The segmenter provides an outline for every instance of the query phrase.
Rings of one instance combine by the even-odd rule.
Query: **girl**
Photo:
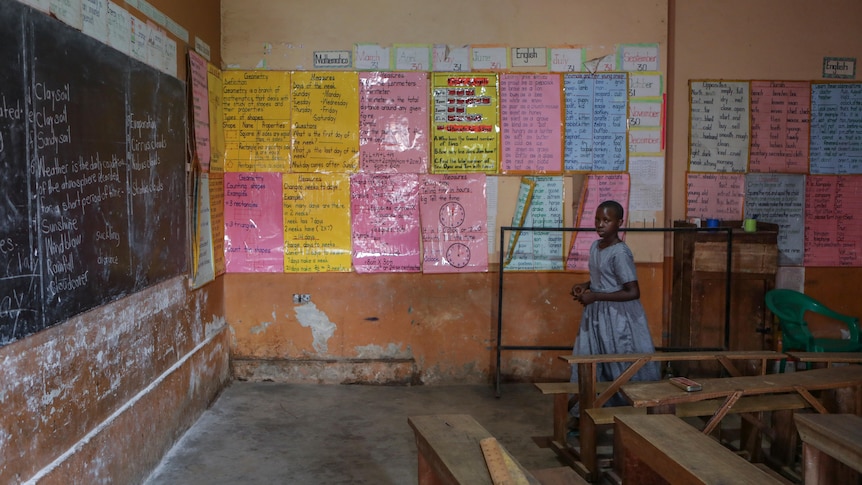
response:
[[[650,353],[655,351],[649,331],[644,309],[639,299],[640,293],[633,256],[630,249],[617,235],[624,218],[624,210],[617,201],[603,201],[596,210],[595,226],[600,239],[594,242],[590,249],[589,266],[590,280],[573,286],[570,294],[584,307],[578,336],[574,344],[573,354],[582,354]],[[598,381],[614,381],[631,363],[599,363],[596,370]],[[656,363],[648,363],[630,380],[660,380],[660,370]],[[607,401],[609,406],[627,404],[619,394]],[[577,426],[578,407],[574,406],[571,411],[570,427]],[[578,382],[577,366],[572,366],[571,382]]]

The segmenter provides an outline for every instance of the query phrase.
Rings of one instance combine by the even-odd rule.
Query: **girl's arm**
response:
[[[605,301],[624,302],[638,299],[640,295],[639,285],[637,280],[635,280],[630,282],[624,283],[622,289],[611,293],[600,293],[587,291],[580,295],[579,301],[584,305],[587,305],[596,301]]]

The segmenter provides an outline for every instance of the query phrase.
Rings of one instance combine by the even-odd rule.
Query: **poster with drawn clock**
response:
[[[427,175],[422,177],[419,190],[421,229],[423,245],[423,273],[484,272],[488,271],[487,228],[487,213],[485,193],[486,174],[470,173],[472,174],[451,174]]]

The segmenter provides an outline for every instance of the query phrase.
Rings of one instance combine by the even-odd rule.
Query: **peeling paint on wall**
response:
[[[412,348],[411,350],[409,346],[405,350],[401,351],[401,344],[389,343],[385,349],[378,345],[357,346],[356,350],[358,358],[379,359],[408,359],[413,358]]]
[[[267,327],[268,327],[274,322],[261,322],[261,324],[251,328],[249,333],[256,334],[260,334],[266,331]]]
[[[319,353],[324,354],[328,352],[328,341],[332,336],[337,328],[335,324],[330,321],[326,314],[319,310],[313,302],[294,307],[294,312],[299,323],[304,327],[311,328],[312,332],[314,349]]]

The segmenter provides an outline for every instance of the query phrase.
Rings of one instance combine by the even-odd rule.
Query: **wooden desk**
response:
[[[493,483],[487,462],[481,446],[481,440],[494,437],[470,415],[462,414],[449,414],[445,415],[434,415],[412,416],[407,419],[414,432],[418,454],[418,485],[489,485]],[[501,447],[501,451],[512,458],[514,466],[522,473],[525,481],[531,485],[588,485],[569,467],[560,467],[531,471],[527,471]]]
[[[859,472],[862,472],[862,417],[850,414],[815,415],[810,414],[796,414],[795,420],[803,445],[803,475],[805,484],[859,483]],[[854,470],[849,470],[838,464],[844,464]]]
[[[789,358],[801,362],[823,364],[828,367],[836,363],[851,363],[855,364],[862,363],[862,352],[799,352],[791,351],[786,353]]]
[[[668,415],[642,415],[638,416],[619,416],[615,418],[614,433],[615,468],[620,472],[623,484],[741,484],[760,485],[781,483],[762,470],[726,448],[711,438],[702,434],[676,416]]]
[[[779,360],[785,357],[784,354],[772,351],[697,351],[695,352],[667,352],[623,354],[568,355],[558,357],[570,364],[578,366],[578,400],[581,410],[601,407],[616,393],[646,364],[652,362],[697,361],[718,361],[731,376],[742,376],[740,372],[733,361],[761,360],[760,370],[765,373],[767,360]],[[597,433],[595,425],[587,419],[580,419],[579,424],[579,433],[580,451],[570,458],[567,454],[571,449],[555,449],[563,458],[569,460],[571,465],[589,480],[594,482],[598,477],[596,447]],[[596,370],[598,365],[611,362],[631,362],[630,366],[602,392],[598,393]],[[555,422],[555,429],[563,425]]]
[[[712,399],[724,399],[724,403],[707,423],[702,431],[707,434],[713,430],[737,400],[743,396],[789,393],[797,393],[813,408],[823,415],[831,411],[856,413],[862,399],[862,365],[843,366],[760,376],[749,376],[699,380],[703,387],[703,391],[685,392],[666,381],[656,382],[631,383],[623,386],[622,392],[635,407],[648,407],[648,413],[675,413],[675,404]],[[772,428],[776,435],[771,452],[771,459],[784,464],[791,463],[792,451],[795,434],[791,423],[785,427],[780,421],[789,422],[788,412],[781,413],[774,412]],[[813,391],[850,389],[850,392],[840,393],[834,403],[829,403],[830,409],[814,396]]]

